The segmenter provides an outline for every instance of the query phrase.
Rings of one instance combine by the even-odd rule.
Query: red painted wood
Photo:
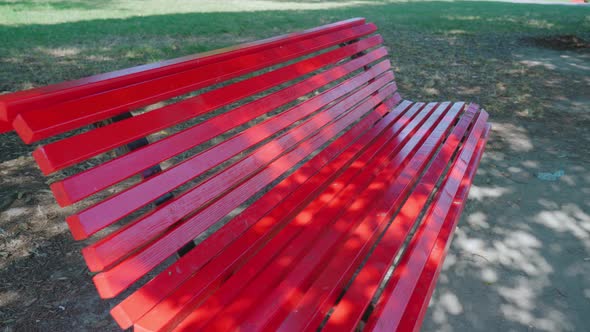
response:
[[[378,35],[361,41],[276,70],[238,82],[156,110],[104,127],[47,145],[35,151],[34,156],[44,172],[48,174],[109,150],[190,119],[254,94],[291,80],[352,55],[368,48],[377,46],[382,40]],[[383,54],[383,49],[372,53]],[[282,93],[278,96],[286,96]]]
[[[455,161],[435,199],[418,230],[409,245],[387,286],[386,286],[375,310],[367,323],[367,330],[389,331],[406,330],[400,324],[403,320],[404,314],[407,307],[413,305],[409,301],[422,271],[429,258],[429,254],[436,241],[451,206],[477,146],[478,141],[486,127],[487,113],[481,112],[467,141],[459,156]]]
[[[13,129],[13,128],[8,122],[0,120],[0,134],[12,131]]]
[[[168,210],[173,209],[177,219],[191,211],[240,183],[280,155],[296,142],[293,137],[304,137],[312,126],[328,123],[330,119],[326,118],[323,122],[314,124],[310,121],[271,143],[257,150],[249,156],[203,183],[145,218],[114,233],[83,250],[85,256],[91,270],[99,270],[113,263],[115,259],[107,260],[108,264],[101,258],[103,250],[117,257],[122,257],[136,243],[133,239],[137,237],[129,234],[141,234],[140,238],[146,241],[151,234],[156,234],[177,220],[172,217]],[[99,222],[109,222],[114,221],[146,203],[173,189],[187,180],[214,166],[216,162],[220,163],[228,158],[226,154],[238,153],[243,150],[243,146],[234,146],[241,141],[235,139],[219,145],[219,149],[211,150],[211,155],[204,153],[188,160],[120,195],[115,199],[105,201],[96,206],[100,211],[86,210],[96,219],[89,219],[87,214],[79,214],[76,222],[85,221],[85,224],[73,224],[72,219],[67,218],[71,228],[82,226],[96,227]],[[290,111],[251,128],[235,138],[243,138],[244,146],[253,145],[309,114],[327,103],[330,93],[341,93],[345,89],[354,90],[353,81],[365,81],[372,76],[363,74],[312,100],[302,107],[295,107]],[[330,109],[327,113],[337,114],[342,106],[344,110],[372,93],[392,79],[392,75],[388,73],[369,88],[357,92]],[[150,195],[147,199],[140,201],[146,195]],[[120,213],[110,219],[115,213]],[[320,105],[314,104],[316,100]],[[279,150],[281,146],[284,150]]]
[[[281,317],[274,319],[274,325],[270,325],[273,330],[288,331],[316,330],[349,279],[356,270],[387,225],[390,218],[402,201],[404,196],[397,194],[393,196],[394,201],[384,199],[377,208],[367,215],[361,225],[365,223],[366,227],[358,227],[343,244],[338,244],[338,248],[330,253],[330,261],[325,266],[321,266],[322,272],[315,277],[312,284],[303,295],[298,295],[299,301],[294,301],[288,305],[285,311],[286,319]],[[431,136],[431,142],[426,141],[407,167],[413,171],[426,167],[430,157],[434,155],[437,146],[442,143],[442,136],[436,138]],[[443,122],[438,126],[448,125]],[[417,175],[411,177],[418,179]],[[470,123],[466,122],[465,128]],[[432,169],[432,164],[427,169]]]
[[[154,177],[143,182],[73,216],[67,218],[72,233],[79,238],[86,237],[107,226],[167,192],[200,175],[209,169],[227,160],[233,156],[253,146],[279,131],[335,100],[343,94],[353,91],[369,80],[382,72],[383,68],[375,66],[375,69],[358,75],[317,96],[259,124],[250,128],[228,140],[212,148],[202,152]],[[229,177],[236,181],[243,180],[236,174],[247,174],[262,165],[263,159],[258,156],[272,150],[274,146],[270,146],[256,153],[222,173],[233,174]],[[348,98],[348,103],[364,98],[387,82],[393,79],[393,75],[389,72],[379,79],[380,85],[375,84],[369,89],[365,89],[355,94],[356,98]],[[216,189],[204,192],[213,193],[231,185],[231,180],[216,177],[214,182],[209,181],[207,185]],[[183,200],[198,195],[199,199],[190,206],[196,207],[198,201],[202,201],[209,196],[202,196],[196,192]],[[166,214],[166,211],[154,212],[153,218],[157,218],[157,214]],[[292,140],[288,137],[283,137],[282,141]],[[340,109],[332,108],[333,112]],[[106,237],[104,241],[111,239]]]
[[[461,109],[460,107],[454,107],[443,117],[445,106],[439,106],[428,122],[434,127],[421,127],[401,149],[394,154],[392,159],[376,179],[374,170],[368,174],[371,184],[365,191],[352,193],[346,202],[330,202],[329,208],[314,216],[314,220],[332,219],[336,222],[319,238],[312,232],[314,224],[309,225],[304,232],[316,240],[303,244],[304,251],[291,256],[295,258],[302,254],[303,258],[297,259],[287,276],[266,295],[264,300],[259,299],[255,307],[243,307],[241,317],[236,323],[256,329],[268,328],[273,331],[299,299],[314,277],[324,267],[327,261],[347,236],[357,237],[364,232],[376,235],[375,229],[398,208],[406,194],[411,188],[444,134]],[[257,283],[258,287],[273,283],[271,277],[279,272],[281,267],[273,264],[264,271]],[[288,258],[275,258],[273,262],[281,262]],[[234,303],[243,303],[244,299],[238,297]],[[295,248],[302,248],[300,243],[289,246]],[[217,328],[222,317],[213,322]],[[320,232],[323,228],[314,229]],[[368,169],[374,169],[370,165]]]
[[[156,328],[168,325],[173,325],[178,317],[193,310],[194,305],[198,304],[208,293],[210,289],[214,289],[236,269],[246,264],[249,271],[258,271],[257,267],[252,265],[247,259],[256,253],[258,248],[251,243],[260,239],[263,243],[269,240],[256,233],[249,232],[248,236],[240,238],[214,260],[181,286],[171,295],[159,304],[136,324],[136,328]],[[378,140],[368,149],[348,168],[335,180],[329,184],[329,189],[320,196],[319,200],[315,200],[313,206],[309,206],[301,213],[306,214],[312,209],[317,209],[322,200],[329,199],[338,193],[352,178],[359,170],[360,165],[365,164],[388,139],[379,136]],[[291,236],[303,225],[295,226],[291,223],[277,235],[272,238],[271,243],[286,244]],[[274,209],[270,218],[265,218],[262,222],[274,222],[279,219],[278,224],[283,224],[292,218],[292,214],[283,215],[279,218],[276,214],[281,213],[283,209]],[[399,132],[401,128],[409,121],[402,117],[401,121],[386,131],[389,138]],[[209,306],[203,311],[198,310],[193,312],[206,321],[202,314],[210,314],[215,311]],[[411,114],[417,112],[424,105],[418,105],[409,111],[408,118],[413,118]],[[221,296],[216,309],[225,308],[223,296],[217,293],[215,294]],[[272,257],[273,251],[264,248],[264,252]],[[225,288],[231,291],[235,283]]]
[[[163,76],[187,70],[212,63],[249,54],[274,47],[360,25],[365,22],[365,18],[355,18],[337,22],[298,32],[286,34],[265,39],[211,51],[159,62],[92,76],[80,79],[8,94],[0,96],[0,121],[12,121],[18,113],[24,112],[82,97],[99,93]]]
[[[384,48],[380,48],[367,55],[333,68],[279,91],[241,106],[176,134],[163,139],[135,151],[131,154],[127,154],[98,166],[55,183],[51,187],[59,203],[63,206],[71,204],[129,177],[144,169],[161,162],[175,155],[200,144],[229,130],[245,123],[276,108],[284,105],[316,89],[345,76],[367,64],[372,62],[387,54]],[[68,139],[44,146],[34,153],[38,162],[44,164],[47,156],[71,154],[73,158],[81,150],[70,152],[62,142],[68,143]],[[132,130],[128,128],[122,128],[116,123],[117,127],[104,134],[111,139],[117,136],[117,132],[123,131],[129,134]],[[390,68],[390,62],[386,60],[374,65],[380,69],[386,70]],[[87,149],[92,143],[82,140],[83,146]],[[304,71],[304,69],[296,69],[295,73]],[[309,63],[305,63],[306,67],[314,67]],[[105,140],[94,140],[94,142],[104,142]],[[78,135],[75,139],[79,139],[83,135]],[[126,125],[134,123],[130,121]],[[139,129],[144,127],[134,127]],[[87,185],[92,182],[92,186]]]
[[[328,192],[324,193],[321,197],[299,214],[308,217],[323,206],[324,202],[340,192],[353,177],[357,173],[372,160],[380,160],[384,158],[383,153],[388,154],[391,149],[391,138],[400,137],[398,143],[401,144],[414,130],[416,126],[424,121],[426,116],[433,109],[434,104],[416,117],[416,113],[425,105],[419,103],[411,109],[383,135],[379,137],[377,141],[337,179],[333,181]],[[169,307],[173,306],[178,310],[186,308],[192,308],[190,304],[180,305],[187,299],[187,295],[190,289],[205,289],[201,295],[206,294],[206,287],[200,283],[210,283],[213,275],[223,279],[224,272],[220,272],[213,267],[199,272],[198,274],[176,291],[176,295],[169,297],[137,324],[144,326],[149,319],[149,324],[171,324],[169,320],[180,313],[171,313]],[[263,252],[267,260],[262,259],[258,254],[258,262],[264,265],[277,251],[275,246],[287,244],[292,237],[306,225],[290,223],[281,233],[272,239],[271,243],[264,248]],[[217,259],[217,267],[226,272],[230,266],[235,268],[235,264],[229,262],[241,262],[245,264],[245,257],[241,256],[245,249],[237,245],[233,251],[229,251],[223,256]],[[233,290],[237,291],[245,286],[238,281],[224,287],[228,292],[222,294],[218,293],[214,295],[217,299],[209,299],[208,302],[218,302],[216,306],[218,311],[222,308],[226,308],[228,303],[227,297],[231,298]],[[203,311],[199,310],[195,311],[204,322],[208,320],[203,316],[213,313],[211,306],[207,306]],[[248,270],[254,272],[260,270],[248,262]],[[191,301],[196,302],[199,294],[193,294]]]
[[[366,263],[335,308],[323,329],[329,331],[353,331],[358,324],[363,314],[368,307],[373,296],[388,270],[411,229],[434,187],[446,168],[472,120],[477,108],[469,107],[437,155],[432,164],[391,224],[369,259]],[[314,316],[314,319],[321,319],[334,300],[333,292],[330,300],[326,300],[324,306],[320,309],[322,314]],[[310,320],[304,328],[308,330],[315,327],[319,322]],[[287,320],[282,324],[287,327]],[[294,317],[300,316],[293,313]]]
[[[445,257],[451,242],[453,233],[467,199],[468,192],[484,149],[491,126],[488,124],[482,138],[478,143],[476,155],[472,160],[468,167],[464,178],[447,217],[444,226],[435,242],[435,245],[431,253],[426,266],[416,284],[421,286],[416,288],[409,302],[411,304],[401,321],[399,330],[404,331],[419,331],[437,280]]]
[[[229,59],[161,77],[93,95],[76,99],[45,108],[41,108],[18,114],[13,122],[13,126],[23,141],[29,143],[103,120],[121,113],[180,95],[258,70],[361,37],[376,31],[376,27],[372,24],[367,24],[287,44],[242,56],[237,59]]]
[[[273,181],[285,171],[299,162],[307,155],[319,147],[340,131],[369,111],[381,101],[395,92],[394,87],[390,85],[364,102],[357,108],[331,123],[336,114],[332,113],[340,108],[335,106],[323,112],[319,116],[309,120],[297,128],[304,133],[310,133],[322,128],[307,141],[301,144],[295,149],[279,158],[270,166],[265,168],[214,203],[161,237],[144,249],[125,260],[112,269],[99,274],[93,278],[101,295],[117,294],[176,251],[186,243],[193,239],[226,214],[243,202],[251,195]],[[270,146],[271,150],[265,151],[257,158],[263,160],[269,157],[269,153],[278,146],[281,139],[276,139]],[[199,198],[184,194],[183,198],[191,197],[191,202]],[[294,139],[289,133],[281,137]],[[177,210],[173,210],[174,214],[183,215]],[[139,240],[146,235],[139,234]],[[229,208],[224,213],[222,207]],[[345,104],[349,98],[340,103]],[[229,175],[236,176],[236,174],[225,173]],[[232,177],[228,177],[227,181],[231,181]],[[169,220],[177,219],[173,216]],[[173,206],[169,203],[166,207]],[[120,246],[126,246],[122,242]]]
[[[411,103],[404,101],[374,127],[361,136],[362,132],[367,129],[381,116],[399,102],[399,96],[397,95],[378,108],[376,112],[371,114],[315,157],[305,164],[296,172],[284,180],[240,214],[193,250],[134,293],[113,309],[112,314],[123,328],[127,328],[195,272],[229,245],[236,247],[240,242],[231,243],[240,237],[243,244],[249,238],[249,247],[241,247],[236,251],[243,255],[234,262],[245,261],[245,256],[255,245],[251,242],[264,243],[264,239],[272,237],[272,229],[280,228],[280,220],[289,220],[288,216],[307,204],[349,166],[380,133],[391,125],[409,110]]]

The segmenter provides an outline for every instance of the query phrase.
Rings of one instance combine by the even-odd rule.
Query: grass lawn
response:
[[[590,6],[543,5],[485,1],[290,0],[0,0],[0,94],[186,55],[312,27],[352,17],[365,17],[376,24],[390,52],[400,91],[405,98],[424,101],[461,100],[478,102],[490,113],[494,128],[447,262],[452,266],[443,272],[425,322],[425,331],[545,331],[584,330],[590,326],[590,214],[588,166],[590,162],[590,15]],[[13,133],[0,136],[0,331],[40,331],[117,330],[108,314],[111,303],[99,300],[78,250],[84,245],[73,241],[63,220],[68,211],[58,209],[30,155],[31,147],[23,145]],[[557,171],[565,176],[554,182],[543,182],[534,174]]]
[[[368,1],[283,1],[279,0],[233,1],[204,0],[191,2],[182,0],[161,1],[151,0],[100,1],[25,0],[23,1],[0,1],[0,91],[13,91],[203,51],[311,27],[346,18],[362,16],[377,24],[390,50],[396,67],[401,89],[408,98],[423,99],[475,99],[484,104],[492,113],[544,114],[543,102],[548,97],[546,93],[533,95],[533,91],[551,90],[550,94],[559,94],[568,97],[574,83],[559,77],[543,66],[526,66],[514,58],[514,52],[525,45],[522,38],[541,35],[562,35],[577,34],[587,38],[590,34],[590,8],[586,7],[517,4],[492,2]]]

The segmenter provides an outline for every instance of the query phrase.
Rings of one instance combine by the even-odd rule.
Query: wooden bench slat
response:
[[[382,232],[387,223],[383,223],[378,227],[376,232],[368,234],[357,233],[357,237],[342,245],[341,252],[333,258],[331,262],[308,290],[297,306],[293,306],[293,311],[281,324],[281,330],[310,330],[318,327],[321,322],[346,283],[352,275],[376,239]],[[403,242],[404,237],[408,234],[417,215],[406,224],[392,223],[388,232],[394,232],[400,241],[395,243],[388,254],[395,254]],[[437,167],[435,161],[429,167],[425,176],[421,181],[425,181],[433,186],[445,168]],[[425,201],[428,196],[428,191],[420,191],[422,182],[415,188],[408,200],[412,206],[417,202],[413,199],[421,199]],[[454,128],[459,130],[461,139],[471,119]],[[398,216],[402,215],[406,211],[402,208]],[[389,265],[378,266],[384,268],[386,272]],[[364,310],[359,313],[359,320]],[[361,269],[361,273],[365,270],[366,266]],[[362,301],[354,305],[362,305]],[[357,326],[353,325],[351,331]],[[444,148],[449,144],[444,144]],[[370,290],[365,288],[365,292]]]
[[[371,129],[361,136],[362,131],[373,125],[380,117],[376,115],[387,113],[392,105],[382,104],[376,112],[367,117],[324,150],[229,222],[199,245],[197,250],[192,250],[114,308],[112,313],[122,327],[126,328],[139,318],[214,257],[223,250],[220,255],[227,255],[231,250],[227,246],[231,245],[240,256],[233,259],[234,262],[245,261],[247,254],[262,244],[281,228],[281,221],[286,222],[290,216],[308,203],[329,185],[378,137],[380,133],[392,125],[400,125],[411,117],[410,102],[402,102]],[[216,272],[205,273],[211,282]],[[395,106],[400,100],[395,98],[390,100]],[[225,266],[225,271],[231,271],[231,266]],[[152,296],[158,289],[158,297]],[[406,113],[408,118],[400,119]],[[353,143],[347,148],[347,142]]]
[[[276,160],[273,167],[267,167],[213,204],[159,238],[148,247],[127,259],[110,270],[101,273],[94,277],[95,283],[101,294],[116,294],[126,288],[139,277],[153,268],[189,241],[195,238],[218,220],[209,218],[208,214],[215,214],[220,207],[226,206],[230,203],[235,204],[235,207],[245,201],[248,197],[279,177],[283,173],[303,159],[308,154],[314,151],[329,140],[333,135],[339,132],[376,106],[389,95],[395,92],[394,86],[390,85],[376,95],[372,96],[352,111],[323,128],[303,144]],[[322,115],[308,122],[305,130],[310,131],[325,125],[335,114],[329,115],[326,110]],[[138,240],[144,239],[145,234],[138,234]],[[220,213],[222,217],[233,209],[233,207],[224,213]],[[184,198],[198,199],[185,194]],[[173,206],[169,203],[166,207]],[[177,215],[177,210],[172,212]],[[175,218],[170,218],[174,222]],[[330,109],[338,109],[334,107]]]
[[[384,68],[380,67],[375,67],[370,70],[342,83],[337,86],[286,111],[279,115],[250,128],[228,140],[212,148],[202,152],[171,168],[98,204],[67,218],[73,234],[78,238],[88,236],[112,223],[169,191],[198,176],[208,169],[212,168],[238,153],[262,141],[266,138],[285,128],[338,98],[343,93],[351,92],[367,82],[382,72]],[[235,178],[237,174],[235,170],[247,175],[249,171],[245,164],[252,170],[262,166],[262,159],[257,156],[262,155],[273,149],[268,143],[267,147],[261,148],[235,165],[209,180],[207,186],[218,189],[229,184],[221,184],[224,179],[220,176],[226,173]],[[349,97],[337,105],[345,105],[365,97],[380,87],[374,84],[370,89],[365,89]],[[390,72],[378,80],[383,85],[392,79],[393,75]],[[289,136],[284,136],[280,140],[289,144]],[[308,123],[306,127],[299,128],[297,132],[301,132],[310,126]],[[332,111],[339,111],[336,107],[332,107]],[[252,164],[252,160],[257,161],[258,165]],[[198,205],[197,201],[193,201],[193,205]],[[197,196],[202,199],[206,196]],[[199,195],[195,192],[192,196]],[[187,197],[185,201],[191,199]]]
[[[331,201],[326,209],[314,216],[314,222],[307,226],[299,236],[304,242],[293,242],[288,246],[296,251],[289,253],[285,251],[278,257],[274,257],[272,262],[249,286],[252,292],[243,292],[233,301],[241,307],[237,312],[230,312],[213,320],[212,328],[233,328],[239,326],[250,326],[257,330],[264,329],[274,330],[288,312],[290,303],[296,303],[314,277],[325,265],[340,243],[349,236],[354,236],[356,230],[373,234],[378,225],[382,223],[396,210],[426,164],[454,118],[458,115],[463,107],[453,107],[445,114],[447,107],[443,104],[438,107],[424,127],[420,128],[401,149],[395,152],[392,159],[376,178],[375,170],[366,174],[370,184],[363,192],[357,190],[346,196],[345,201]],[[264,300],[258,297],[256,306],[245,305],[254,293],[264,295]],[[285,261],[289,261],[288,256],[293,260],[286,276],[281,276],[280,272],[285,269]],[[282,281],[277,285],[272,276],[280,277]],[[325,230],[322,220],[332,220],[324,225],[331,225]],[[275,285],[267,292],[260,288]],[[230,321],[231,325],[220,325]],[[442,123],[436,126],[443,117]],[[318,239],[317,232],[321,234]],[[422,143],[427,136],[426,142]]]
[[[353,18],[306,30],[277,36],[211,51],[139,66],[65,82],[17,92],[6,95],[0,96],[0,126],[4,122],[10,125],[17,114],[24,112],[89,95],[95,94],[128,85],[186,70],[211,63],[233,58],[281,45],[364,24],[365,18]]]
[[[444,146],[438,153],[432,164],[403,206],[380,241],[377,248],[371,255],[365,265],[353,281],[325,324],[322,330],[331,331],[353,331],[358,324],[369,305],[379,285],[383,279],[405,240],[408,234],[428,199],[438,180],[442,175],[454,152],[459,146],[461,140],[465,134],[477,110],[470,106],[457,125],[447,139]],[[332,302],[336,299],[332,298],[327,303]],[[311,329],[314,325],[308,324]],[[321,312],[326,312],[324,308]]]
[[[334,68],[290,87],[242,106],[178,133],[148,145],[136,151],[132,154],[127,154],[98,166],[50,185],[61,206],[71,204],[127,178],[146,168],[163,161],[173,156],[243,124],[278,107],[286,104],[320,87],[339,79],[384,55],[384,49],[379,49],[355,60]],[[390,68],[389,60],[384,60],[374,66],[376,70],[386,70]],[[93,186],[87,186],[90,182]]]
[[[299,136],[304,138],[306,134],[313,132],[314,126],[318,129],[326,124],[330,123],[330,116],[317,122],[317,117],[326,114],[337,115],[371,94],[392,80],[392,75],[389,72],[368,87],[350,96],[326,111],[295,128],[286,134],[262,147],[249,156],[214,176],[188,192],[142,219],[130,224],[99,241],[83,249],[83,253],[89,267],[93,271],[101,270],[124,256],[142,243],[149,240],[151,236],[157,234],[198,207],[211,201],[222,194],[229,195],[226,191],[240,184],[259,172],[265,167],[269,168],[278,163],[275,159],[286,153],[290,153],[289,148],[298,142],[292,138]],[[141,192],[161,190],[164,192],[168,191],[167,183],[182,179],[181,174],[173,173],[173,168],[141,184],[148,184],[155,183],[155,188],[141,189]],[[131,200],[141,199],[139,193],[112,201],[116,204],[128,206],[136,204]],[[108,219],[108,210],[119,209],[115,206],[107,206],[94,221],[99,222]],[[269,129],[265,128],[253,130],[254,135],[265,132]],[[189,164],[188,168],[190,172],[198,166]],[[154,197],[162,196],[162,192],[156,191]],[[277,122],[278,116],[268,122]],[[396,87],[392,86],[384,91],[390,91]],[[203,163],[203,160],[196,160],[198,165]],[[296,149],[303,149],[305,145],[300,145]],[[295,112],[294,115],[301,116],[301,112]],[[167,175],[171,173],[173,178],[169,179]],[[257,137],[251,136],[246,141]],[[207,163],[205,167],[210,168]],[[101,214],[104,219],[100,219]],[[280,127],[275,130],[283,129]]]
[[[52,143],[46,145],[36,150],[33,155],[45,174],[49,174],[125,144],[180,123],[236,101],[306,74],[325,66],[329,65],[362,51],[379,45],[381,37],[374,36],[341,48],[336,49],[296,63],[211,91],[202,94],[119,122]],[[292,97],[291,93],[298,96],[306,93],[291,90],[283,92],[264,98],[264,102],[273,102],[280,106],[281,97]],[[234,113],[247,113],[260,114],[254,107],[263,104],[263,101],[255,101],[253,105],[235,109]],[[373,52],[362,60],[353,62],[345,68],[355,68],[359,63],[383,54],[386,51],[382,48]],[[297,84],[299,91],[313,91],[301,84]],[[177,146],[173,151],[184,151],[187,143]],[[346,75],[332,70],[330,74],[335,79],[339,78],[337,74]],[[186,130],[182,137],[193,134],[196,129]],[[204,140],[195,140],[200,143]]]
[[[376,26],[372,24],[367,24],[283,45],[255,53],[244,55],[237,59],[231,59],[205,65],[182,72],[176,73],[127,86],[90,96],[84,97],[45,108],[38,108],[18,115],[13,122],[14,128],[24,141],[29,143],[103,120],[129,110],[181,95],[210,85],[215,84],[305,55],[367,35],[376,31]]]
[[[330,259],[329,263],[323,263],[318,267],[321,271],[319,276],[314,274],[312,285],[308,288],[298,287],[291,297],[285,299],[282,310],[263,328],[272,330],[289,331],[316,330],[322,321],[332,304],[324,302],[330,296],[335,300],[348,280],[350,278],[387,225],[388,221],[404,199],[405,195],[401,194],[403,185],[407,189],[411,188],[421,171],[425,168],[450,127],[449,126],[453,121],[447,121],[443,120],[435,130],[431,131],[430,142],[425,142],[406,167],[412,174],[406,177],[402,174],[391,188],[379,194],[385,196],[377,203],[377,207],[367,214],[364,221],[352,232],[348,234],[348,240],[341,244],[337,243],[337,251],[326,252]],[[299,270],[291,271],[291,275],[300,276]],[[300,262],[299,266],[307,269],[308,265],[304,262]],[[324,311],[319,309],[321,302],[325,303]],[[309,250],[314,256],[318,253],[313,248]],[[248,318],[250,321],[257,320],[256,316]],[[438,128],[440,137],[435,136]]]
[[[411,321],[404,317],[399,325],[402,331],[407,325],[408,329],[418,330],[422,322],[431,296],[439,274],[442,267],[444,258],[449,247],[453,232],[460,217],[460,215],[466,202],[469,189],[474,177],[485,147],[491,126],[488,123],[484,133],[477,146],[476,154],[469,165],[458,192],[455,197],[455,201],[445,220],[445,224],[438,237],[428,259],[427,265],[421,274],[417,284],[421,287],[416,287],[409,301],[411,305],[406,311],[407,317],[417,317]]]
[[[362,154],[351,166],[330,185],[333,191],[306,207],[304,211],[299,214],[309,218],[324,205],[323,201],[339,193],[352,178],[365,166],[369,163],[375,164],[384,159],[384,155],[389,155],[393,147],[403,144],[415,129],[417,125],[422,124],[434,108],[434,103],[423,110],[423,103],[414,106],[402,120],[384,134]],[[139,321],[138,325],[145,327],[155,328],[164,324],[171,324],[171,319],[181,314],[172,312],[169,310],[186,310],[192,305],[182,303],[188,300],[187,295],[190,290],[206,288],[212,275],[218,275],[219,272],[214,272],[216,268],[226,269],[231,266],[230,262],[244,261],[247,257],[240,257],[244,251],[239,242],[231,246],[233,250],[227,251],[225,255],[217,257],[214,263],[217,265],[207,265],[204,270],[200,271],[188,281],[175,291],[175,295],[169,297],[163,301]],[[271,259],[277,250],[271,248],[289,243],[289,239],[296,235],[303,225],[302,222],[291,222],[277,235],[263,249],[266,259]],[[230,286],[226,285],[225,289],[229,295],[220,293],[213,294],[214,297],[235,296],[232,291],[237,291],[246,285],[241,282],[235,282]],[[255,273],[259,270],[252,266],[252,262],[248,261],[249,271]],[[266,261],[260,258],[260,252],[257,256],[263,267]],[[194,304],[198,299],[197,294],[190,299]],[[414,114],[421,110],[417,116]],[[394,137],[399,138],[392,141]],[[210,312],[206,309],[205,313]]]
[[[422,304],[408,302],[416,288],[416,284],[425,265],[429,259],[432,248],[437,241],[449,211],[453,205],[453,201],[462,182],[472,158],[477,156],[476,149],[486,127],[487,116],[486,112],[481,112],[467,141],[459,156],[455,161],[427,214],[415,235],[410,242],[406,251],[385,289],[373,314],[367,323],[366,330],[393,331],[403,327],[398,324],[408,324],[415,327],[416,322],[409,322],[404,314],[409,306],[417,305],[421,308]],[[451,221],[449,226],[453,226],[456,220],[456,215]],[[456,204],[456,208],[460,205]]]
[[[247,261],[248,257],[256,252],[251,253],[247,256],[243,255],[249,247],[243,247],[243,241],[238,241],[233,244],[212,262],[206,266],[180,287],[170,296],[160,303],[134,326],[141,331],[140,327],[147,328],[156,328],[174,324],[176,317],[182,316],[183,312],[190,311],[193,306],[201,301],[203,296],[208,295],[208,290],[223,281],[232,270],[246,264],[245,268],[255,273],[258,269],[252,266],[251,262]],[[312,207],[306,207],[304,214],[309,215],[311,209],[316,209],[322,206],[321,200],[327,199],[338,193],[341,188],[350,181],[363,165],[367,163],[387,140],[378,139],[369,149],[365,150],[362,156],[357,160],[331,184],[328,192],[323,194],[320,200],[315,200]],[[280,244],[286,244],[290,238],[302,225],[291,222],[279,234],[270,239],[271,243]],[[273,250],[263,249],[267,259],[271,259],[274,254]],[[237,283],[231,285],[224,288],[229,291],[244,286]],[[215,293],[216,296],[222,296],[227,294]],[[259,252],[256,257],[261,261]],[[199,292],[190,291],[198,288]],[[256,233],[252,237],[259,237]],[[289,221],[292,217],[287,216]],[[206,309],[205,313],[210,312]]]

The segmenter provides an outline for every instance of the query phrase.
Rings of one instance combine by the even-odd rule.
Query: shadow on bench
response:
[[[101,298],[119,298],[111,313],[122,328],[134,326],[136,330],[232,330],[239,327],[249,330],[355,330],[411,330],[419,328],[449,244],[485,146],[490,127],[486,113],[473,103],[424,103],[402,100],[398,93],[388,56],[374,25],[359,18],[224,49],[1,96],[0,115],[5,130],[14,129],[26,143],[47,140],[32,154],[45,175],[61,171],[63,175],[50,186],[60,206],[76,205],[78,211],[66,219],[75,240],[91,239],[82,252]]]

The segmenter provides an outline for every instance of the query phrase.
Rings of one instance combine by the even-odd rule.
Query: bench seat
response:
[[[88,243],[82,252],[100,297],[114,300],[111,314],[121,327],[143,331],[310,330],[347,331],[357,330],[404,331],[419,329],[451,238],[481,158],[490,129],[487,113],[477,105],[460,102],[413,102],[400,98],[388,56],[374,25],[362,19],[352,19],[296,33],[202,54],[16,93],[0,97],[0,116],[28,143],[45,140],[32,154],[45,175],[59,174],[50,186],[60,206],[74,205],[76,212],[66,219],[74,238]],[[155,104],[175,97],[169,104]]]

